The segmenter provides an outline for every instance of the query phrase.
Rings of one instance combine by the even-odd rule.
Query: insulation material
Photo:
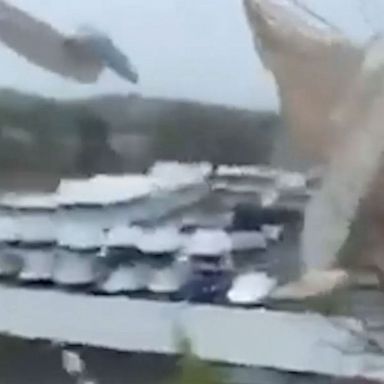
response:
[[[265,67],[273,73],[278,88],[283,116],[293,133],[295,139],[308,157],[317,160],[326,160],[344,132],[336,127],[332,119],[333,112],[348,93],[350,87],[358,74],[364,53],[363,49],[358,47],[338,33],[320,28],[299,17],[293,12],[292,7],[285,6],[281,1],[244,0],[246,13],[253,35],[256,48]]]
[[[352,223],[360,219],[359,214],[367,207],[359,205],[363,199],[372,194],[372,185],[378,177],[384,148],[384,130],[382,124],[384,62],[382,52],[382,40],[379,36],[364,47],[358,47],[336,32],[318,28],[295,16],[291,9],[276,1],[245,0],[245,9],[260,57],[268,69],[274,74],[280,95],[282,111],[293,132],[295,140],[304,144],[307,150],[324,164],[322,186],[314,195],[306,209],[301,248],[303,280],[293,286],[291,291],[301,295],[322,293],[346,282],[347,275],[341,271],[330,271],[328,276],[323,272],[337,267],[338,257],[349,237]],[[376,267],[384,264],[376,259]],[[376,199],[374,203],[380,206],[380,200]]]

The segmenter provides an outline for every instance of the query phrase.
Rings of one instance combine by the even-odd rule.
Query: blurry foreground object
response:
[[[331,118],[333,109],[338,105],[348,92],[349,87],[359,70],[364,52],[338,33],[312,24],[295,14],[293,7],[283,6],[281,2],[264,0],[245,0],[245,9],[253,35],[256,48],[265,67],[272,72],[276,80],[281,103],[283,116],[293,134],[295,139],[306,154],[316,160],[322,160],[328,156],[336,142],[339,135],[343,133],[338,130]]]
[[[68,375],[72,377],[73,381],[77,384],[94,384],[97,382],[91,379],[88,374],[86,367],[85,362],[81,357],[79,353],[71,350],[63,349],[61,353],[62,361],[62,366],[64,370]]]
[[[82,83],[92,83],[96,81],[103,70],[108,67],[125,79],[136,84],[138,80],[138,74],[126,56],[120,52],[111,40],[106,36],[89,28],[80,30],[78,35],[70,36],[65,36],[48,24],[41,21],[5,2],[0,0],[0,40],[11,49],[34,64],[47,70]]]
[[[275,76],[281,99],[282,112],[292,130],[294,137],[323,167],[322,185],[310,202],[306,211],[301,244],[302,279],[276,292],[277,297],[305,297],[321,294],[348,283],[352,265],[370,267],[384,277],[384,261],[382,256],[384,248],[382,236],[384,213],[381,195],[383,175],[384,129],[382,124],[384,97],[384,50],[383,39],[377,36],[364,47],[358,47],[335,31],[319,28],[295,16],[293,9],[283,6],[281,2],[262,0],[244,0],[248,21],[254,36],[256,47],[264,64]],[[357,241],[353,250],[346,250],[351,240]]]

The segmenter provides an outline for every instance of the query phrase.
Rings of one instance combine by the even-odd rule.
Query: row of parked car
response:
[[[155,165],[146,175],[98,176],[85,180],[64,180],[54,194],[4,195],[0,200],[0,277],[18,284],[53,284],[62,288],[84,290],[91,293],[108,295],[125,294],[132,297],[173,300],[186,300],[194,302],[228,302],[241,305],[258,304],[265,299],[278,282],[265,267],[267,251],[282,239],[285,227],[301,223],[301,211],[295,207],[286,207],[273,204],[259,204],[241,203],[231,208],[231,221],[224,226],[206,228],[198,222],[165,221],[161,219],[186,208],[197,205],[215,192],[210,179],[207,165],[161,164]]]
[[[0,250],[0,273],[2,277],[20,284],[54,284],[60,287],[83,290],[97,294],[113,295],[118,294],[126,294],[133,297],[161,298],[169,300],[185,300],[201,302],[219,302],[226,301],[247,305],[260,303],[276,285],[277,281],[266,268],[268,250],[283,239],[285,226],[300,221],[298,213],[284,210],[258,209],[251,207],[246,216],[241,217],[245,207],[241,207],[234,216],[233,225],[227,229],[201,228],[191,225],[178,227],[169,225],[144,227],[137,225],[115,226],[101,234],[91,226],[77,227],[72,237],[62,237],[58,243],[54,239],[4,240]],[[253,208],[254,218],[252,223],[250,216]]]

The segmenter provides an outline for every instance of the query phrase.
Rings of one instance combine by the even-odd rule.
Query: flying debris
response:
[[[139,79],[138,72],[127,56],[123,54],[110,38],[105,34],[90,27],[89,27],[79,29],[79,33],[73,38],[67,39],[67,44],[80,47],[81,45],[88,50],[103,62],[105,66],[111,69],[123,78],[133,83],[137,83]]]
[[[68,374],[73,375],[78,375],[82,373],[84,371],[85,367],[84,363],[80,356],[77,352],[67,350],[63,350],[62,353],[62,365],[64,369]]]
[[[348,282],[349,272],[339,269],[346,245],[351,236],[352,225],[367,217],[373,232],[382,227],[382,214],[377,208],[382,206],[379,192],[383,178],[382,157],[384,150],[384,130],[381,123],[382,115],[384,63],[381,40],[371,42],[359,48],[341,34],[329,29],[321,29],[295,16],[292,10],[275,1],[253,0],[244,0],[245,8],[251,30],[255,40],[255,45],[265,66],[274,74],[279,90],[283,114],[291,128],[296,141],[304,145],[308,152],[316,157],[324,168],[321,188],[315,193],[306,210],[301,245],[302,279],[280,291],[276,296],[304,297],[328,292],[337,286]],[[360,264],[373,267],[383,275],[382,249],[383,243],[371,237],[369,248],[361,251]],[[349,256],[346,266],[352,261]]]
[[[65,372],[71,376],[77,384],[95,384],[98,382],[89,377],[87,370],[85,362],[82,358],[78,352],[70,350],[63,349],[61,353],[62,357],[62,366]]]
[[[337,142],[338,136],[343,137],[344,131],[336,129],[335,124],[331,118],[333,109],[341,102],[358,71],[363,57],[363,49],[355,45],[340,33],[312,23],[307,19],[300,17],[300,13],[296,12],[293,6],[289,6],[277,1],[244,0],[246,13],[257,51],[266,69],[272,72],[275,77],[281,101],[281,108],[283,116],[293,134],[295,140],[306,155],[314,160],[328,160],[329,156]]]
[[[32,63],[49,71],[82,83],[92,83],[96,81],[104,69],[108,67],[125,79],[136,84],[138,80],[138,73],[128,58],[120,51],[109,37],[90,28],[83,30],[72,36],[66,36],[47,23],[39,20],[25,12],[4,1],[0,0],[0,40],[11,49]]]

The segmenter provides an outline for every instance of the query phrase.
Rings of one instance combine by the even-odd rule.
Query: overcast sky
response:
[[[7,0],[51,23],[64,32],[70,32],[84,24],[90,24],[108,33],[113,39],[131,58],[139,70],[141,81],[136,87],[131,85],[109,72],[104,73],[98,83],[93,85],[80,85],[46,72],[26,62],[4,46],[0,46],[0,87],[10,87],[25,91],[56,97],[71,98],[97,94],[137,92],[146,95],[190,99],[257,109],[274,108],[278,105],[273,79],[263,69],[254,51],[240,0],[52,0]],[[384,4],[379,0],[306,0],[307,4],[338,26],[350,36],[359,40],[365,40],[373,31],[384,27]],[[370,27],[363,19],[369,19]],[[360,3],[365,3],[362,12]]]

